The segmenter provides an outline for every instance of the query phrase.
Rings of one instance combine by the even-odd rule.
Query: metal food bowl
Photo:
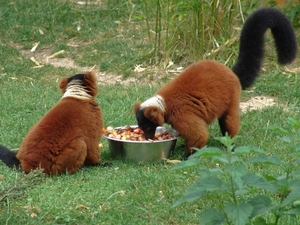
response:
[[[170,139],[165,140],[161,140],[147,141],[149,140],[142,141],[120,140],[115,138],[111,138],[104,135],[102,136],[107,139],[110,153],[112,158],[126,160],[138,163],[143,162],[159,162],[168,159],[170,155],[170,152],[174,150],[179,134],[174,130],[170,128],[162,127],[157,127],[156,133],[162,133],[166,132],[175,137]],[[139,127],[136,125],[129,126],[133,128]],[[116,130],[122,127],[115,127]]]

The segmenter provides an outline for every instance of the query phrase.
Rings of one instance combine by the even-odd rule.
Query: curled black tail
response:
[[[11,167],[15,167],[19,168],[20,164],[20,161],[18,160],[16,156],[17,152],[16,151],[12,151],[3,146],[0,145],[0,160],[8,166]]]
[[[242,29],[240,39],[240,48],[237,62],[232,69],[235,74],[239,77],[242,88],[245,89],[253,84],[260,71],[262,63],[264,51],[264,35],[267,30],[270,29],[274,38],[277,52],[278,62],[281,64],[287,64],[292,62],[296,58],[297,52],[297,44],[295,32],[289,19],[280,11],[274,8],[261,8],[249,16]]]

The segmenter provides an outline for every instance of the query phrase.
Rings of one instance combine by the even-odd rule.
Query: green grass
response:
[[[10,209],[1,211],[2,218],[0,222],[4,224],[5,220],[10,217],[9,224],[19,224],[23,223],[30,224],[64,224],[68,223],[73,224],[110,224],[114,223],[127,224],[133,222],[137,224],[164,224],[164,222],[169,220],[178,222],[182,219],[188,221],[195,222],[196,217],[193,218],[192,213],[185,213],[177,217],[176,214],[179,210],[170,210],[175,192],[179,198],[181,196],[179,190],[174,188],[186,177],[184,174],[174,177],[169,175],[168,166],[154,165],[148,165],[138,166],[119,162],[115,162],[113,168],[93,168],[85,169],[72,176],[69,175],[44,179],[34,189],[25,191],[27,198],[19,199],[18,201],[2,202],[2,208]],[[31,218],[32,212],[37,214],[37,217]],[[165,190],[165,185],[171,186]],[[153,184],[156,188],[150,188]]]
[[[116,126],[136,123],[132,110],[134,101],[142,101],[153,95],[158,88],[170,78],[166,75],[157,81],[155,74],[164,74],[163,66],[137,74],[133,72],[134,66],[141,63],[146,67],[152,59],[146,57],[153,46],[149,41],[146,25],[138,16],[144,14],[143,5],[134,0],[135,8],[126,1],[103,1],[103,5],[89,6],[78,6],[74,1],[42,0],[7,1],[1,0],[0,5],[1,13],[0,28],[0,143],[10,148],[18,148],[28,129],[40,119],[62,96],[56,84],[59,78],[72,75],[81,71],[48,65],[38,68],[33,68],[33,62],[19,50],[29,51],[35,42],[40,42],[37,52],[49,49],[52,54],[63,49],[67,52],[60,57],[72,58],[80,66],[92,67],[96,65],[95,69],[128,77],[135,76],[142,81],[126,85],[120,83],[109,85],[99,85],[100,94],[96,97],[104,114],[105,126]],[[102,161],[111,161],[114,166],[107,168],[96,167],[84,168],[72,176],[68,175],[45,177],[37,173],[25,175],[20,171],[13,170],[0,163],[0,224],[198,224],[201,211],[219,201],[212,196],[208,201],[198,201],[171,209],[172,204],[182,197],[184,191],[198,179],[198,170],[194,168],[186,169],[182,171],[169,171],[174,166],[166,163],[136,164],[111,159],[106,140],[102,139],[104,146],[101,155]],[[252,89],[242,92],[242,100],[248,100],[251,96],[266,95],[275,98],[279,106],[241,114],[241,128],[236,145],[252,145],[263,148],[269,154],[284,157],[289,148],[276,139],[276,135],[265,128],[270,124],[287,127],[287,117],[299,117],[299,77],[291,73],[283,74],[285,68],[277,66],[272,52],[267,54],[264,70]],[[236,53],[237,46],[235,42],[232,46],[225,47],[215,58],[225,63],[230,52]],[[208,142],[209,146],[222,146],[213,138],[220,136],[219,126],[215,123],[210,126],[211,137]],[[179,140],[175,150],[170,158],[182,160],[183,150],[181,146],[183,142]],[[267,174],[278,174],[282,173],[267,165],[252,170]],[[203,162],[203,166],[214,167],[209,160]],[[150,82],[140,78],[151,73]],[[189,59],[178,62],[175,66],[185,65]],[[288,68],[298,67],[298,60]]]

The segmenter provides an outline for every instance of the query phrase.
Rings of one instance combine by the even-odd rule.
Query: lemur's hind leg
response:
[[[96,144],[91,146],[90,149],[87,150],[87,156],[85,160],[84,165],[89,166],[95,165],[99,165],[100,157],[100,152],[99,147],[97,142]]]
[[[55,162],[52,165],[50,171],[51,174],[59,174],[67,172],[71,174],[75,173],[81,166],[83,166],[85,160],[87,155],[87,146],[83,138],[79,136],[75,138],[67,144],[67,145],[60,153],[56,158]]]
[[[239,101],[233,101],[230,105],[227,110],[218,120],[221,132],[224,137],[226,135],[226,131],[228,133],[230,137],[233,137],[237,135],[239,131],[240,124],[239,105]]]

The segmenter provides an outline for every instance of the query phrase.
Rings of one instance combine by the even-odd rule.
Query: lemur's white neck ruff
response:
[[[82,86],[82,82],[79,80],[72,80],[68,85],[68,86],[63,96],[61,97],[63,98],[67,97],[71,97],[85,100],[88,99],[92,99],[92,97],[91,95],[87,93],[86,89]]]
[[[143,109],[150,106],[154,106],[159,108],[162,112],[165,112],[166,111],[165,107],[165,103],[163,97],[159,95],[155,95],[157,96],[152,97],[145,101],[140,105],[140,108]]]

